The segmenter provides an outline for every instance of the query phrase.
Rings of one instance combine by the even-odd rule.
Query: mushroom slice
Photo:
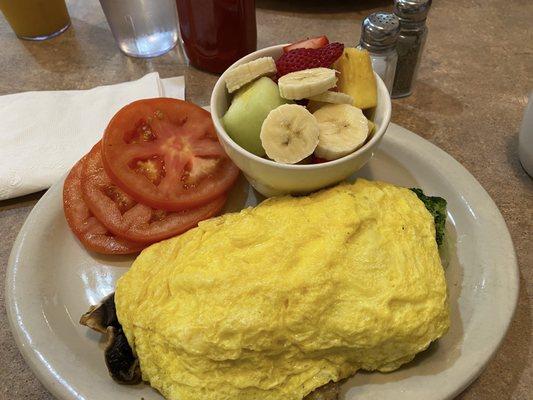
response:
[[[99,304],[90,307],[88,311],[81,316],[79,323],[101,333],[106,334],[108,326],[112,326],[117,328],[120,327],[116,314],[114,299],[114,292],[104,298]]]
[[[312,392],[307,395],[303,400],[337,400],[339,395],[340,383],[338,382],[330,382],[325,385],[319,387]]]
[[[119,383],[124,384],[136,384],[141,382],[142,378],[138,359],[134,354],[121,327],[117,328],[110,325],[107,329],[105,352],[105,361],[109,372],[112,378]]]
[[[96,331],[106,335],[105,352],[105,359],[106,365],[111,376],[116,382],[123,384],[136,384],[141,382],[142,378],[138,359],[133,352],[129,344],[117,317],[114,299],[114,292],[106,297],[98,304],[90,308],[80,319],[80,324],[84,325]]]

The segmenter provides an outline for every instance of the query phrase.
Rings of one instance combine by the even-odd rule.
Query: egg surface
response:
[[[268,199],[256,207],[201,222],[198,227],[176,237],[153,245],[143,251],[117,285],[115,297],[117,313],[129,343],[138,356],[143,378],[167,398],[174,400],[299,400],[319,386],[351,376],[359,369],[390,371],[407,362],[446,332],[449,322],[445,276],[436,245],[433,218],[419,199],[410,190],[385,183],[359,179],[353,184],[344,184],[304,197],[283,197]]]

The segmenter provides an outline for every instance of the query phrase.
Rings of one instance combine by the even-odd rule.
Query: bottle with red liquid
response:
[[[200,69],[215,73],[221,73],[234,62],[244,56],[256,50],[257,42],[257,36],[255,12],[255,0],[176,0],[177,4],[181,34],[185,49],[191,64]]]

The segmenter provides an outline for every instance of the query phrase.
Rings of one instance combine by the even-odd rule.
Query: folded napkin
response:
[[[165,97],[184,98],[184,77],[160,79],[158,73],[154,72],[146,75],[139,80],[85,90],[59,91],[36,91],[0,96],[0,185],[0,201],[42,190],[49,187],[69,170],[102,136],[104,130],[112,116],[123,106],[133,101],[144,98]]]

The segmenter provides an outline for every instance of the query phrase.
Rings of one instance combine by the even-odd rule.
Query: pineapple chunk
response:
[[[354,99],[354,106],[363,109],[374,108],[377,104],[377,87],[370,57],[367,51],[354,48],[345,48],[343,53],[339,59],[334,63],[333,68],[337,70],[340,74],[337,84],[338,90],[344,93],[351,95]]]

